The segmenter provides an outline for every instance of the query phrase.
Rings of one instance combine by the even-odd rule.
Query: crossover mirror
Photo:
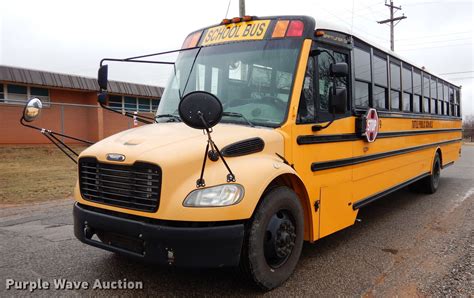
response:
[[[344,62],[339,62],[337,63],[332,63],[330,66],[330,70],[331,76],[336,77],[345,77],[348,75],[349,71],[348,64]]]
[[[222,105],[218,98],[209,92],[199,91],[195,91],[184,96],[179,104],[178,111],[181,118],[184,123],[189,126],[196,129],[207,129],[211,128],[220,122],[223,112]]]
[[[23,120],[27,122],[31,122],[35,120],[40,114],[43,105],[40,99],[35,97],[35,98],[30,99],[25,106],[23,113]]]

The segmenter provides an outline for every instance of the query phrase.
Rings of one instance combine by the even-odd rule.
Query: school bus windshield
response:
[[[181,52],[176,62],[176,75],[172,74],[171,78],[165,89],[156,115],[172,114],[176,116],[180,97],[192,91],[207,91],[217,96],[223,105],[224,112],[237,113],[242,114],[245,118],[224,116],[221,122],[229,122],[241,124],[247,124],[248,120],[255,125],[275,127],[280,125],[285,119],[298,56],[302,41],[294,39],[279,39],[230,43],[205,47],[198,49]],[[158,118],[158,122],[170,120],[165,118]]]

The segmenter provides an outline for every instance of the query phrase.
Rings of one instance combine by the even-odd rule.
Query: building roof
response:
[[[87,91],[98,91],[99,87],[96,79],[74,75],[50,72],[9,66],[0,65],[0,81],[38,85],[47,87],[51,87],[71,89]],[[143,96],[161,98],[164,88],[156,86],[117,81],[109,81],[108,86],[108,91],[111,93],[116,93],[126,95]]]

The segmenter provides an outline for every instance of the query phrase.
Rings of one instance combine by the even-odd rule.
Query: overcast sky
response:
[[[188,32],[219,22],[226,16],[229,0],[212,0],[190,1],[179,0],[165,1],[96,1],[11,0],[2,2],[0,13],[0,64],[95,77],[100,59],[104,57],[126,57],[179,48]],[[395,51],[402,56],[427,69],[462,86],[463,106],[464,114],[474,114],[474,51],[473,47],[474,31],[474,1],[397,0],[394,5],[402,5],[402,11],[408,18],[399,23],[395,30]],[[375,22],[389,17],[389,10],[384,4],[384,0],[339,0],[335,1],[297,0],[246,0],[247,14],[261,16],[269,15],[304,14],[341,24],[352,29],[354,33],[389,48],[389,27]],[[171,70],[168,66],[120,66],[112,65],[110,71],[110,79],[133,81],[139,83],[164,85]],[[238,16],[238,0],[231,0],[227,17]]]

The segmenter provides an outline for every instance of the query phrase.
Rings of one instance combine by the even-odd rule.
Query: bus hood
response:
[[[119,164],[132,164],[138,160],[157,164],[161,165],[165,163],[169,165],[175,162],[181,163],[194,161],[198,157],[201,163],[207,141],[207,135],[201,130],[192,129],[183,123],[160,123],[158,124],[147,125],[124,131],[109,137],[93,145],[82,152],[81,157],[88,156],[97,158],[99,161],[108,162],[107,155],[111,153],[124,155],[125,159]],[[283,155],[283,137],[277,130],[273,129],[257,127],[250,127],[232,124],[219,124],[213,128],[212,138],[220,150],[221,149],[235,142],[258,137],[262,139],[265,144],[264,151],[271,150],[270,154],[278,153]]]

